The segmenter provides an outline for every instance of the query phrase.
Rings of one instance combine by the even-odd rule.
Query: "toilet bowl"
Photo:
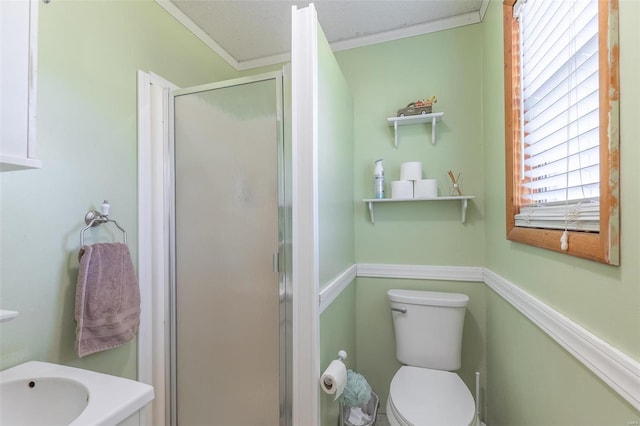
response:
[[[391,426],[480,426],[474,399],[466,385],[454,371],[461,367],[461,346],[465,313],[469,298],[464,294],[392,289],[388,291],[392,314],[396,344],[396,357],[403,365],[395,374],[390,385],[389,394],[386,407],[388,420]]]
[[[402,366],[392,380],[386,407],[387,417],[391,426],[478,426],[479,422],[476,415],[476,409],[473,397],[464,383],[457,374],[451,372],[408,366]]]

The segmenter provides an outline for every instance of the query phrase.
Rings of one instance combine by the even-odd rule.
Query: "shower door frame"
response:
[[[279,318],[279,426],[287,426],[291,424],[291,326],[291,272],[292,268],[291,257],[291,146],[290,138],[287,138],[286,125],[290,117],[285,104],[287,86],[284,71],[276,71],[263,74],[216,82],[203,85],[173,90],[169,92],[168,114],[169,120],[169,133],[167,179],[167,199],[169,207],[168,223],[169,239],[169,316],[170,320],[169,335],[169,387],[168,391],[170,416],[170,425],[177,426],[177,351],[176,272],[175,173],[175,155],[174,100],[176,96],[227,88],[266,81],[274,80],[276,88],[277,158],[278,184],[278,252],[274,260],[274,267],[278,272]]]
[[[155,387],[158,400],[146,408],[140,423],[149,425],[176,424],[175,387],[171,364],[175,362],[174,344],[176,336],[171,337],[175,313],[170,293],[174,282],[175,239],[173,119],[173,90],[182,91],[176,85],[152,73],[138,71],[138,242],[139,246],[138,263],[143,308],[138,346],[138,379]],[[207,90],[275,79],[276,84],[278,147],[278,233],[280,242],[278,251],[279,333],[279,425],[292,425],[292,361],[293,357],[292,330],[292,260],[291,241],[292,181],[291,92],[290,67],[286,66],[282,70],[253,76],[223,81],[185,89]],[[162,101],[152,97],[150,86],[163,88]]]

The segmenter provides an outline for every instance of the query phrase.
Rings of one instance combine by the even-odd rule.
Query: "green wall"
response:
[[[237,73],[152,0],[136,1],[75,1],[57,0],[47,4],[39,1],[38,94],[37,117],[38,157],[44,162],[41,170],[5,172],[0,175],[1,229],[0,287],[2,308],[20,311],[15,320],[0,325],[0,370],[31,359],[74,365],[127,377],[136,376],[136,347],[134,342],[78,360],[73,348],[75,337],[74,302],[78,263],[79,235],[85,213],[107,199],[112,204],[111,217],[127,230],[128,241],[135,261],[137,256],[137,157],[136,98],[137,70],[151,71],[183,87],[236,77]],[[104,224],[96,233],[87,231],[86,238],[107,241],[122,237]]]
[[[318,224],[319,250],[319,285],[321,289],[333,280],[346,269],[355,263],[354,249],[353,202],[353,178],[352,167],[354,154],[353,145],[353,101],[350,90],[320,27],[318,33]],[[338,350],[345,349],[348,355],[346,366],[355,370],[356,353],[355,342],[355,284],[351,283],[329,307],[320,315],[320,367],[322,372],[337,357]],[[322,393],[320,403],[322,425],[334,425],[338,423],[339,406],[332,396]]]
[[[355,146],[354,179],[356,259],[358,263],[380,263],[481,266],[484,260],[483,209],[483,184],[481,114],[481,58],[482,27],[476,25],[335,53],[354,97],[355,119]],[[407,161],[422,161],[424,178],[437,178],[440,195],[449,195],[448,170],[462,174],[462,192],[477,197],[470,203],[466,225],[460,224],[460,202],[389,203],[375,206],[375,225],[370,224],[368,211],[361,199],[373,197],[373,176],[374,160],[384,158],[386,193],[390,196],[391,181],[400,179],[400,164]],[[437,123],[435,145],[431,145],[431,124],[421,124],[399,127],[399,148],[394,147],[393,127],[388,126],[387,117],[393,117],[398,109],[417,99],[422,99],[432,95],[439,97],[433,110],[444,112],[443,120]]]
[[[353,94],[355,107],[355,142],[354,180],[356,261],[362,263],[479,266],[484,264],[484,191],[482,162],[481,101],[482,27],[476,25],[335,53]],[[384,413],[391,378],[400,365],[395,357],[395,342],[386,291],[392,288],[400,288],[467,293],[471,299],[465,322],[463,366],[460,373],[470,389],[474,389],[475,371],[480,371],[484,380],[485,303],[484,284],[471,283],[369,278],[358,278],[356,286],[356,334],[357,368],[368,380],[380,397],[380,411]],[[448,170],[463,173],[462,189],[465,194],[477,196],[469,205],[466,224],[460,224],[460,202],[395,203],[375,206],[375,224],[371,224],[363,198],[373,198],[373,161],[379,158],[384,158],[387,197],[391,180],[399,180],[400,164],[406,161],[422,161],[424,178],[438,178],[439,195],[449,195]],[[393,128],[388,126],[386,118],[395,116],[396,110],[417,99],[425,98],[432,95],[439,97],[433,111],[444,111],[443,119],[437,124],[435,145],[431,145],[431,125],[402,126],[399,130],[399,147],[395,149]]]
[[[504,218],[504,141],[501,1],[492,0],[484,23],[337,53],[337,60],[354,100],[353,152],[347,148],[344,128],[331,129],[331,121],[319,130],[333,143],[320,144],[320,229],[324,234],[321,249],[321,286],[353,262],[443,265],[486,266],[636,359],[640,359],[640,227],[636,212],[640,210],[639,125],[640,3],[635,0],[620,0],[621,92],[621,152],[622,266],[610,267],[506,241]],[[73,351],[75,327],[73,311],[79,237],[85,212],[106,198],[112,203],[112,217],[127,229],[133,257],[137,257],[136,122],[136,70],[152,71],[183,87],[231,78],[239,75],[151,0],[89,2],[58,0],[40,6],[38,105],[38,153],[43,169],[0,174],[1,231],[0,292],[2,308],[20,311],[18,319],[0,325],[0,370],[30,359],[52,361],[135,378],[136,354],[134,343],[79,360]],[[326,367],[340,347],[351,353],[347,365],[364,373],[381,397],[383,412],[388,383],[397,365],[385,291],[393,287],[454,291],[470,294],[472,301],[466,317],[462,376],[470,387],[473,371],[486,369],[487,420],[489,425],[622,424],[640,420],[638,412],[491,290],[477,283],[359,278],[321,316],[321,368]],[[398,178],[402,161],[423,161],[426,177],[439,179],[440,195],[448,194],[447,170],[463,173],[462,191],[477,196],[470,204],[466,225],[459,224],[459,203],[401,203],[376,207],[376,225],[371,225],[362,198],[372,197],[373,160],[384,157],[387,183]],[[446,113],[437,127],[436,145],[430,144],[430,125],[402,126],[399,149],[393,148],[393,132],[385,120],[410,101],[433,95],[440,98],[434,109]],[[323,424],[331,424],[337,413],[337,405],[323,395]],[[324,77],[344,87],[335,68],[329,66]],[[118,238],[118,234],[102,228],[93,235],[97,238]],[[351,204],[353,222],[344,216]]]
[[[491,1],[483,23],[483,45],[482,92],[485,186],[485,266],[518,286],[635,359],[640,359],[640,265],[638,261],[640,228],[637,216],[640,198],[640,176],[637,164],[640,154],[637,136],[640,132],[638,116],[639,105],[640,1],[620,0],[621,162],[621,267],[612,267],[508,241],[505,237],[504,123],[502,29],[502,1]],[[491,290],[487,290],[488,423],[492,426],[507,425],[627,425],[640,420],[640,414],[560,347]]]
[[[629,0],[620,1],[621,92],[622,266],[612,267],[505,241],[503,60],[501,1],[492,1],[483,23],[441,32],[335,53],[353,94],[355,109],[355,145],[354,178],[356,262],[366,263],[485,266],[567,316],[597,336],[636,359],[640,358],[640,265],[637,261],[640,229],[635,213],[639,210],[640,178],[636,163],[640,157],[638,145],[638,84],[640,3]],[[486,372],[482,387],[485,417],[489,425],[622,424],[639,420],[639,413],[522,315],[486,286],[472,283],[357,278],[355,302],[357,369],[369,379],[384,404],[390,380],[398,365],[393,352],[393,332],[385,292],[392,287],[465,292],[472,297],[466,322],[462,376],[471,389],[473,371]],[[371,225],[362,199],[372,197],[373,160],[384,157],[387,183],[398,178],[400,162],[422,160],[427,177],[438,177],[441,196],[448,191],[446,170],[462,171],[464,193],[476,195],[469,208],[467,225],[459,224],[459,204],[442,203],[399,203],[375,207],[376,225]],[[438,95],[435,111],[444,111],[443,121],[438,123],[436,145],[430,145],[430,125],[401,127],[399,149],[393,148],[393,133],[384,120],[410,100]]]
[[[353,177],[352,168],[354,155],[353,142],[354,127],[353,122],[353,101],[350,90],[321,29],[319,29],[318,42],[318,217],[319,255],[319,283],[320,289],[354,263],[353,188]]]
[[[354,309],[356,302],[356,284],[350,284],[331,305],[327,307],[320,317],[320,361],[322,373],[337,356],[339,350],[344,350],[348,353],[345,362],[347,368],[357,371],[356,324],[356,313]],[[334,396],[321,392],[321,425],[328,426],[334,426],[338,424],[339,408],[339,403],[334,400]]]

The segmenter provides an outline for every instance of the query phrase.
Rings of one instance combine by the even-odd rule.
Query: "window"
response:
[[[618,113],[619,84],[618,79],[617,0],[580,0],[560,1],[538,0],[504,0],[505,99],[506,191],[507,239],[610,264],[619,265],[619,216],[618,193],[619,160]]]

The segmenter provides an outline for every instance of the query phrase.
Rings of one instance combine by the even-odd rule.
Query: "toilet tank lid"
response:
[[[466,307],[470,298],[465,294],[442,292],[438,292],[411,290],[392,289],[387,292],[390,301],[395,302],[422,305],[453,307]]]

